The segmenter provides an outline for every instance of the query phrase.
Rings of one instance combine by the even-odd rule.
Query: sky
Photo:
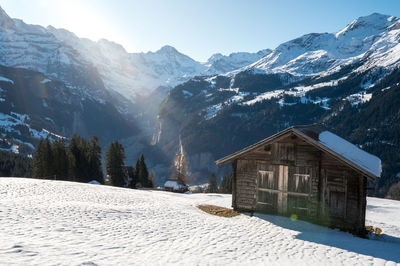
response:
[[[166,45],[171,45],[181,52],[199,61],[206,61],[212,54],[217,53],[227,54],[240,51],[253,52],[268,48],[272,49],[284,42],[312,32],[336,32],[343,28],[355,18],[376,12],[400,17],[400,0],[277,0],[242,0],[140,0],[22,0],[0,0],[0,6],[13,18],[21,19],[27,23],[45,26],[51,25],[57,28],[64,28],[74,32],[77,36],[97,40],[103,38],[122,44],[128,52],[140,52],[155,51]]]

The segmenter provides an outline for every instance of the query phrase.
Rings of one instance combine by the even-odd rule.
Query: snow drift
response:
[[[233,218],[226,218],[210,215],[196,208],[197,204],[210,204],[229,207],[231,200],[230,195],[205,194],[178,194],[156,191],[144,191],[69,182],[13,178],[0,178],[0,217],[1,223],[0,264],[42,265],[47,264],[135,264],[139,265],[160,264],[182,264],[187,265],[210,264],[236,264],[271,265],[294,264],[298,265],[379,264],[383,265],[389,261],[400,263],[400,225],[396,215],[400,210],[400,202],[372,198],[368,198],[367,223],[382,228],[385,234],[375,240],[360,239],[349,234],[299,221],[293,221],[285,217],[257,214],[253,216],[243,214]]]

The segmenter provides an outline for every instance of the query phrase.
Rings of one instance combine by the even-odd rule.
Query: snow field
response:
[[[381,265],[393,265],[400,262],[400,224],[396,215],[400,210],[400,202],[369,198],[367,218],[374,225],[379,222],[382,228],[394,235],[384,235],[378,240],[368,240],[355,237],[349,234],[299,221],[292,221],[285,217],[257,214],[253,216],[243,214],[233,218],[226,218],[210,215],[196,208],[197,204],[209,204],[230,207],[231,195],[205,194],[179,194],[157,191],[144,191],[70,182],[12,178],[0,178],[0,265],[46,265],[50,264],[71,265],[86,264],[109,265],[123,264],[138,265],[167,265],[172,264],[195,265],[244,265],[285,265],[289,264],[302,265],[336,265],[340,264]]]

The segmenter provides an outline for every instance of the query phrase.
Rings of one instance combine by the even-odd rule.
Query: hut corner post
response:
[[[233,174],[232,187],[232,206],[234,210],[237,210],[236,200],[237,182],[237,160],[234,160],[232,163]]]

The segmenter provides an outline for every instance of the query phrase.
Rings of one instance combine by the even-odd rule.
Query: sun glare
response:
[[[104,38],[121,44],[125,46],[127,43],[124,39],[121,33],[107,15],[101,13],[95,5],[88,2],[84,2],[75,0],[69,1],[57,1],[41,0],[40,3],[45,9],[63,10],[62,16],[58,18],[60,22],[61,27],[66,29],[74,33],[79,37],[84,38],[88,38],[94,41]]]

